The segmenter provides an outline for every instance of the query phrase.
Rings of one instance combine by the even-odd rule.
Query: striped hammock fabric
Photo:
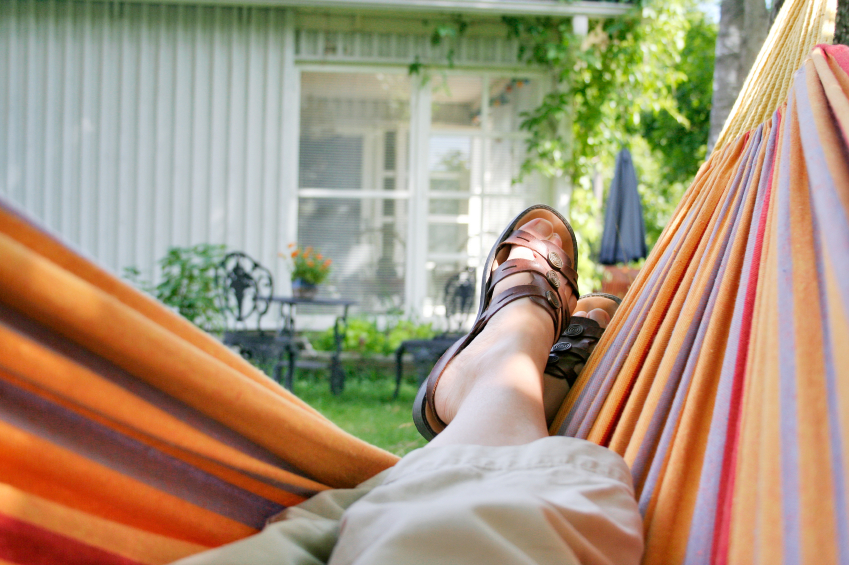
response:
[[[760,563],[849,563],[849,102],[849,48],[820,45],[795,75],[787,101],[767,122],[729,143],[703,166],[554,422],[552,432],[589,439],[619,452],[631,467],[647,536],[645,564]]]
[[[645,564],[849,563],[849,48],[820,45],[796,74],[786,101],[768,120],[723,144],[703,166],[556,419],[552,431],[595,441],[622,454],[632,469],[648,537]],[[71,251],[7,207],[0,205],[0,564],[159,564],[248,536],[279,511],[329,487],[351,487],[395,463],[397,457],[351,437],[202,331]]]
[[[349,436],[228,349],[169,310],[79,257],[6,207],[0,206],[0,564],[162,564],[257,532],[269,517],[327,487],[353,486],[395,463],[396,457]]]

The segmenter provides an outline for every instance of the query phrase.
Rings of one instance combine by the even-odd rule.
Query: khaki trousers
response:
[[[179,565],[285,565],[478,564],[639,564],[643,548],[642,525],[626,464],[617,454],[591,443],[573,438],[550,437],[522,446],[493,447],[473,446],[449,446],[419,449],[405,456],[397,465],[353,489],[324,491],[303,504],[285,510],[256,536],[178,561]]]

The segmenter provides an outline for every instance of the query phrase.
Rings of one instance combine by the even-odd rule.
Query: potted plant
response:
[[[291,264],[291,276],[293,296],[297,298],[314,299],[318,291],[318,286],[329,276],[332,260],[325,257],[310,246],[302,248],[293,243],[289,247],[288,258]]]

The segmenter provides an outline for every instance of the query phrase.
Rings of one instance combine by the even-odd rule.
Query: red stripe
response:
[[[824,50],[829,55],[835,59],[835,60],[844,72],[849,73],[849,47],[838,44],[834,45],[822,44],[815,46]]]
[[[142,565],[141,563],[84,543],[0,513],[0,559],[22,565]]]
[[[729,417],[719,489],[718,504],[714,527],[714,537],[711,558],[711,563],[718,565],[727,565],[728,553],[732,504],[738,450],[740,421],[743,407],[743,395],[746,369],[751,333],[752,320],[758,284],[758,278],[767,218],[775,170],[778,165],[777,157],[779,150],[777,136],[773,154],[774,159],[764,197],[764,201],[754,247],[744,305],[739,343],[730,402]],[[776,117],[774,127],[780,130],[781,118],[780,112]]]

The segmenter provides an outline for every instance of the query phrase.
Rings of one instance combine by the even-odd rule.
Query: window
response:
[[[344,72],[302,71],[299,176],[299,244],[314,246],[333,259],[335,265],[323,294],[356,300],[360,311],[379,313],[411,306],[427,318],[444,316],[445,285],[457,272],[481,268],[489,249],[507,221],[529,204],[548,200],[536,178],[513,184],[524,157],[524,134],[519,131],[520,113],[536,106],[540,97],[539,81],[485,74],[437,74],[425,83],[404,73]],[[420,154],[409,154],[412,136],[426,144]],[[415,97],[415,88],[421,88],[431,96]],[[422,100],[430,100],[429,107],[412,108]],[[409,257],[415,248],[423,250],[422,257]],[[411,186],[420,193],[411,195]]]
[[[315,247],[335,261],[330,277],[322,293],[356,300],[361,311],[384,312],[404,305],[405,250],[408,201],[406,165],[410,114],[409,109],[410,89],[408,76],[401,74],[303,72],[302,78],[299,180],[299,209],[298,240],[301,245]]]
[[[481,76],[448,75],[433,80],[428,162],[427,292],[423,308],[425,316],[444,316],[445,284],[457,273],[471,267],[480,270],[492,245],[506,223],[525,206],[545,200],[537,180],[530,179],[518,184],[512,184],[524,159],[524,136],[519,130],[520,112],[534,108],[539,100],[538,86],[528,79]]]

